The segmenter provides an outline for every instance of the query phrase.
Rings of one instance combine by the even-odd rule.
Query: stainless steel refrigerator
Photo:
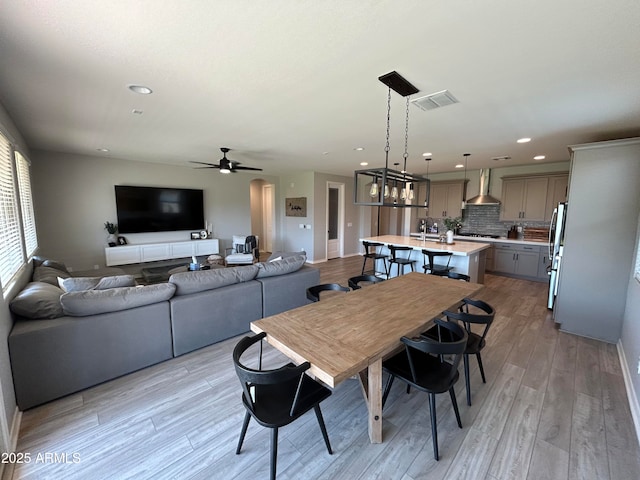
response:
[[[567,210],[567,202],[560,202],[554,210],[549,230],[549,259],[551,260],[549,290],[547,308],[553,309],[558,291],[559,277],[564,249],[564,238]]]

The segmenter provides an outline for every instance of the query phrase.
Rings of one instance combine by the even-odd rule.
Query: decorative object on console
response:
[[[128,242],[124,236],[119,236],[118,235],[117,240],[118,245],[127,245]]]
[[[200,239],[200,232],[191,232],[190,237],[191,235],[191,240],[196,240]]]
[[[297,198],[286,198],[285,202],[286,204],[286,211],[285,215],[295,217],[307,217],[307,201],[306,197],[299,197]]]
[[[118,226],[115,224],[111,222],[108,221],[104,223],[104,227],[107,231],[109,235],[107,237],[107,242],[110,247],[116,246],[118,241],[118,238],[116,234],[118,231]]]

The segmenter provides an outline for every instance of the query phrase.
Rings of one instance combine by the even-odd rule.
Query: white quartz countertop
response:
[[[387,245],[391,244],[399,246],[408,246],[416,250],[426,249],[436,251],[452,252],[454,256],[468,256],[491,247],[491,243],[473,242],[454,239],[454,244],[441,243],[434,238],[428,238],[424,241],[420,240],[421,239],[408,236],[384,235],[371,237],[361,238],[360,241],[364,241],[380,243]]]
[[[511,239],[504,237],[497,238],[485,237],[454,236],[454,241],[478,242],[489,243],[498,243],[509,244],[524,245],[545,246],[549,245],[547,241],[541,241],[518,239]],[[429,239],[437,239],[440,234],[428,234],[425,236]],[[419,233],[410,233],[411,237],[421,238]]]

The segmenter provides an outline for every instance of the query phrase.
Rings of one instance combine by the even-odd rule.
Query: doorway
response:
[[[327,260],[342,257],[344,253],[344,233],[343,229],[344,219],[344,184],[331,182],[327,182],[327,195],[326,208],[327,216],[326,220],[327,230],[326,256]]]
[[[266,252],[273,252],[275,215],[275,203],[274,184],[264,184],[262,190],[262,207],[263,229],[262,236],[263,234],[262,250]]]

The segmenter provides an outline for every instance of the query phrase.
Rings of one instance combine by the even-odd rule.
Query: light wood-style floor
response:
[[[313,413],[280,431],[277,478],[284,479],[518,479],[604,479],[627,480],[640,478],[639,450],[615,346],[558,332],[547,314],[545,284],[486,275],[486,288],[479,296],[498,310],[483,356],[488,384],[482,384],[476,362],[472,360],[473,406],[466,405],[463,381],[458,382],[457,392],[464,429],[457,428],[448,395],[438,396],[439,463],[433,459],[427,396],[414,390],[408,396],[401,381],[395,383],[384,411],[384,443],[375,445],[368,440],[366,408],[356,379],[340,384],[322,406],[334,454],[327,454]],[[244,412],[240,399],[240,386],[233,369],[231,353],[237,339],[230,340],[163,363],[23,413],[18,450],[31,454],[31,463],[14,465],[12,479],[268,479],[269,465],[269,431],[251,422],[241,455],[234,454]],[[361,257],[333,260],[321,265],[322,281],[346,283],[348,277],[360,273]],[[269,348],[270,362],[282,359],[280,354]]]

